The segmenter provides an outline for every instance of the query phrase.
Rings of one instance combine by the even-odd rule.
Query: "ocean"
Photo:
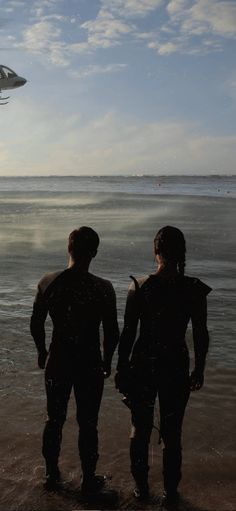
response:
[[[45,411],[43,375],[37,368],[35,347],[29,333],[29,321],[37,282],[46,272],[63,269],[67,266],[67,241],[69,233],[78,226],[89,225],[97,231],[100,237],[99,251],[91,266],[91,272],[111,280],[116,290],[119,322],[121,328],[130,275],[141,276],[155,271],[153,251],[153,237],[163,225],[173,225],[182,229],[186,237],[187,251],[186,274],[198,277],[213,288],[208,301],[208,321],[210,336],[210,346],[204,390],[191,399],[186,428],[186,473],[185,490],[191,500],[198,485],[206,480],[214,490],[211,497],[206,493],[207,510],[234,509],[229,488],[232,476],[232,463],[235,458],[235,451],[233,447],[235,384],[234,376],[236,355],[235,332],[236,328],[235,311],[236,298],[235,217],[236,177],[149,176],[115,177],[52,177],[0,177],[0,241],[1,286],[0,293],[1,332],[1,386],[0,390],[2,418],[1,434],[2,464],[1,472],[3,483],[0,500],[0,509],[31,511],[37,509],[55,511],[76,508],[74,499],[66,505],[63,500],[48,501],[47,495],[37,508],[43,474],[43,461],[39,452]],[[104,453],[101,463],[115,472],[114,480],[122,487],[121,508],[132,509],[132,503],[127,496],[132,482],[129,478],[128,441],[128,412],[122,409],[111,379],[107,383],[101,415],[101,443]],[[80,470],[76,453],[76,441],[71,433],[76,428],[73,416],[74,411],[72,402],[65,434],[68,449],[62,457],[62,465],[70,471],[71,481],[75,480]],[[114,436],[107,432],[107,423],[123,435],[116,456],[109,455]],[[219,503],[222,492],[228,496],[223,508]],[[187,336],[191,354],[192,350],[191,328]],[[191,473],[195,475],[195,490],[191,489]],[[51,325],[47,320],[47,333],[49,342]],[[200,503],[198,495],[199,510],[204,509],[204,497]],[[192,442],[200,442],[198,447],[192,452]],[[201,475],[197,474],[196,467],[200,468]],[[112,407],[116,411],[111,415]]]

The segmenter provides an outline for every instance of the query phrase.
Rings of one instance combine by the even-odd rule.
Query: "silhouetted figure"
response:
[[[132,416],[132,425],[130,449],[131,471],[136,483],[134,493],[137,498],[147,498],[149,493],[148,480],[148,456],[149,442],[153,426],[155,401],[158,394],[160,411],[160,434],[164,443],[163,456],[164,498],[167,503],[176,503],[178,496],[177,488],[181,478],[181,430],[186,405],[189,398],[190,390],[197,390],[202,387],[204,379],[204,369],[209,340],[206,323],[207,317],[206,295],[212,290],[197,278],[184,276],[185,260],[185,240],[181,230],[168,226],[158,232],[154,240],[154,250],[158,266],[156,273],[136,280],[131,284],[128,294],[124,322],[124,328],[120,338],[119,355],[116,378],[116,386],[126,397],[124,401],[130,407]],[[195,367],[189,378],[189,354],[185,339],[186,328],[191,318],[192,324],[195,358]],[[137,328],[140,321],[140,329],[138,338],[135,343]]]
[[[70,256],[69,266],[66,270],[48,274],[40,280],[35,300],[31,320],[31,333],[34,339],[38,353],[38,366],[43,369],[46,363],[45,378],[48,416],[43,435],[43,447],[42,452],[46,462],[46,476],[49,487],[56,484],[60,478],[58,464],[62,435],[62,429],[66,418],[68,401],[73,387],[77,408],[77,419],[79,426],[79,434],[78,445],[83,475],[82,484],[83,492],[97,492],[104,482],[103,476],[95,476],[96,465],[98,458],[98,442],[97,425],[99,409],[103,392],[104,378],[110,377],[112,357],[119,338],[117,318],[115,293],[111,283],[88,272],[91,259],[96,256],[99,240],[97,233],[89,227],[82,227],[72,232],[69,237],[68,251]],[[52,338],[48,354],[45,343],[45,332],[44,325],[48,312],[52,320],[53,326]],[[99,327],[102,321],[104,336],[103,347],[103,357],[100,348]]]

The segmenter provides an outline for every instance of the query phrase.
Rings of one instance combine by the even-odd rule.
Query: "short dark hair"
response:
[[[176,263],[179,269],[179,273],[184,274],[185,264],[186,245],[184,236],[181,230],[175,227],[169,226],[165,226],[158,231],[154,239],[154,247],[155,253],[160,255],[167,261],[172,261]]]
[[[82,257],[88,257],[92,258],[96,255],[100,240],[98,234],[91,227],[83,226],[79,228],[72,231],[69,236],[68,245],[68,251],[72,256],[75,261]]]

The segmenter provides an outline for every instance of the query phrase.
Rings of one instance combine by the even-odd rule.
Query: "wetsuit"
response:
[[[97,428],[98,414],[103,390],[104,378],[104,370],[109,370],[113,353],[117,344],[119,335],[117,320],[115,292],[110,282],[85,271],[79,271],[75,266],[60,272],[47,274],[39,283],[31,319],[31,332],[39,354],[45,351],[45,332],[44,325],[48,312],[53,322],[53,332],[45,372],[45,380],[47,399],[47,410],[48,416],[43,435],[43,452],[48,470],[57,465],[62,437],[62,428],[66,418],[67,407],[71,391],[73,386],[77,408],[77,418],[79,426],[79,439],[78,443],[83,473],[86,478],[94,475],[98,456],[98,441]],[[100,348],[99,327],[102,321],[104,335],[102,356]]]
[[[163,456],[163,472],[165,489],[169,492],[175,492],[181,477],[181,431],[185,408],[189,397],[190,390],[189,367],[189,355],[187,346],[185,342],[185,334],[189,320],[192,320],[193,335],[195,356],[195,368],[197,372],[203,371],[209,341],[206,323],[207,314],[206,295],[212,290],[200,280],[188,277],[177,276],[173,279],[168,279],[157,274],[139,279],[130,286],[126,306],[124,326],[119,345],[119,357],[117,369],[120,376],[120,389],[129,396],[132,418],[132,425],[130,451],[131,463],[131,472],[139,487],[147,485],[148,469],[148,448],[153,425],[155,400],[158,394],[160,411],[160,432],[164,443]],[[138,338],[135,342],[138,323],[140,320],[140,330]]]

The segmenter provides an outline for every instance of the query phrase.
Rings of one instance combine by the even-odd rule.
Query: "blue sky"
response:
[[[0,175],[31,175],[164,174],[234,174],[236,157],[236,0],[99,0],[0,0],[0,63],[8,66],[29,81],[23,88],[11,92],[10,104],[0,107]]]

